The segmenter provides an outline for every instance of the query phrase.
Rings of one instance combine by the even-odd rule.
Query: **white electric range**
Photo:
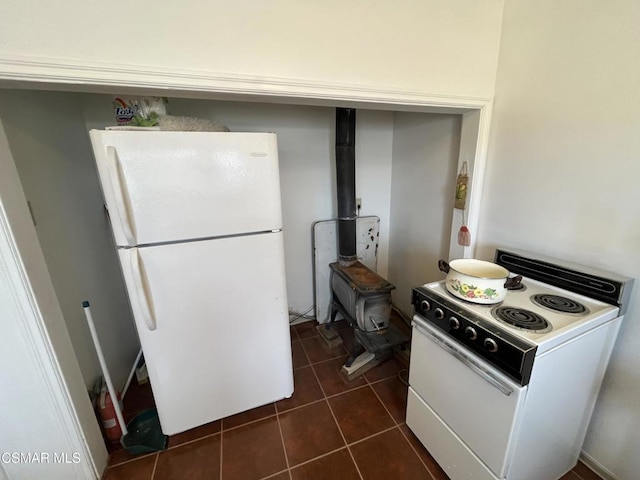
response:
[[[414,311],[407,424],[452,479],[555,480],[575,466],[632,285],[632,280],[619,275],[511,249],[497,249],[495,262],[523,278],[520,289],[509,291],[504,301],[495,305],[482,305],[459,299],[448,292],[444,280],[413,289]]]

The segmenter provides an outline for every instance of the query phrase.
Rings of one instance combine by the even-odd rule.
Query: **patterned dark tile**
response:
[[[267,477],[266,476],[264,480],[290,480],[290,476],[287,470],[278,474]]]
[[[344,442],[329,408],[326,402],[322,401],[279,415],[280,423],[289,465],[291,467],[345,446]]]
[[[223,419],[222,421],[223,429],[226,430],[233,428],[258,420],[277,414],[274,403],[271,403],[266,405],[249,410]]]
[[[385,406],[389,411],[394,419],[398,424],[406,422],[406,408],[408,392],[408,387],[403,384],[397,377],[392,377],[372,385],[371,385],[374,390]]]
[[[293,368],[295,369],[303,367],[309,365],[309,360],[300,341],[296,341],[291,344],[292,352],[292,358]]]
[[[290,326],[290,338],[292,342],[299,340],[299,339],[295,326]]]
[[[218,420],[201,426],[169,437],[169,442],[168,444],[169,448],[195,440],[217,433],[221,432],[221,421]]]
[[[367,386],[332,397],[328,400],[338,422],[338,424],[347,442],[350,443],[380,432],[395,425],[394,421],[388,413],[371,388]]]
[[[231,430],[224,430],[222,434],[223,447],[222,454],[222,478],[226,480],[256,480],[281,471],[287,468],[284,450],[277,417],[271,417]],[[177,478],[191,478],[186,476]]]
[[[602,480],[602,478],[583,463],[579,461],[572,471],[576,473],[582,480]]]
[[[290,409],[305,405],[324,398],[321,388],[316,379],[314,372],[311,367],[304,367],[294,371],[294,393],[290,398],[277,401],[276,405],[278,412],[283,412]]]
[[[573,470],[560,477],[560,479],[558,480],[582,480],[580,476],[578,476]]]
[[[172,480],[182,478],[193,480],[208,480],[212,478],[219,478],[220,474],[220,449],[221,435],[217,434],[212,436],[167,450],[159,454],[156,469],[153,480]]]
[[[312,365],[319,380],[325,395],[329,396],[333,395],[357,388],[366,384],[366,380],[361,376],[349,381],[339,372],[348,357],[344,356],[336,359]]]
[[[406,424],[404,424],[399,426],[401,431],[415,450],[422,461],[426,466],[435,480],[448,480],[448,477],[442,468],[437,463],[415,435],[413,433]]]
[[[405,368],[402,364],[398,362],[395,357],[392,357],[368,371],[364,374],[366,378],[369,382],[375,382],[384,379],[392,377],[397,376],[399,372]]]
[[[308,321],[296,325],[293,327],[296,331],[297,334],[300,339],[303,339],[319,335],[315,327],[319,324],[315,321]]]
[[[155,455],[155,453],[148,454],[143,456],[135,456],[128,453],[125,449],[120,446],[120,447],[116,449],[110,453],[109,458],[108,465],[111,466],[117,465],[130,460],[143,458],[149,456]]]
[[[347,449],[346,448],[292,469],[291,476],[293,480],[360,480],[360,476]]]
[[[363,477],[368,480],[386,480],[390,479],[417,480],[429,479],[429,474],[425,467],[399,430],[395,428],[353,445],[350,448],[356,463]]]
[[[108,467],[102,476],[102,480],[151,480],[156,460],[157,453],[116,466]]]
[[[323,339],[318,336],[302,339],[301,341],[310,361],[312,364],[344,356],[348,353],[341,344],[334,347],[329,347]]]

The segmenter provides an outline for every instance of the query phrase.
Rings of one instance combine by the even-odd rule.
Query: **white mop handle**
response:
[[[117,397],[117,392],[114,387],[111,379],[103,353],[97,334],[90,309],[89,302],[84,300],[82,304],[97,353],[100,365],[107,384],[107,386],[121,429],[123,436],[126,436],[128,433],[121,409]]]

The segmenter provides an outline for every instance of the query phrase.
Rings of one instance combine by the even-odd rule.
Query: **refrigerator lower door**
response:
[[[292,361],[285,280],[282,232],[118,250],[163,432],[172,435],[212,421],[290,396],[293,391]]]

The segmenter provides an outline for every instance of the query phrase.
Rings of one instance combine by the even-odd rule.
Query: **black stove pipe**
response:
[[[338,229],[338,261],[341,265],[348,266],[353,264],[357,261],[356,244],[356,217],[355,176],[355,132],[356,110],[347,108],[336,108],[336,174],[337,196]]]

